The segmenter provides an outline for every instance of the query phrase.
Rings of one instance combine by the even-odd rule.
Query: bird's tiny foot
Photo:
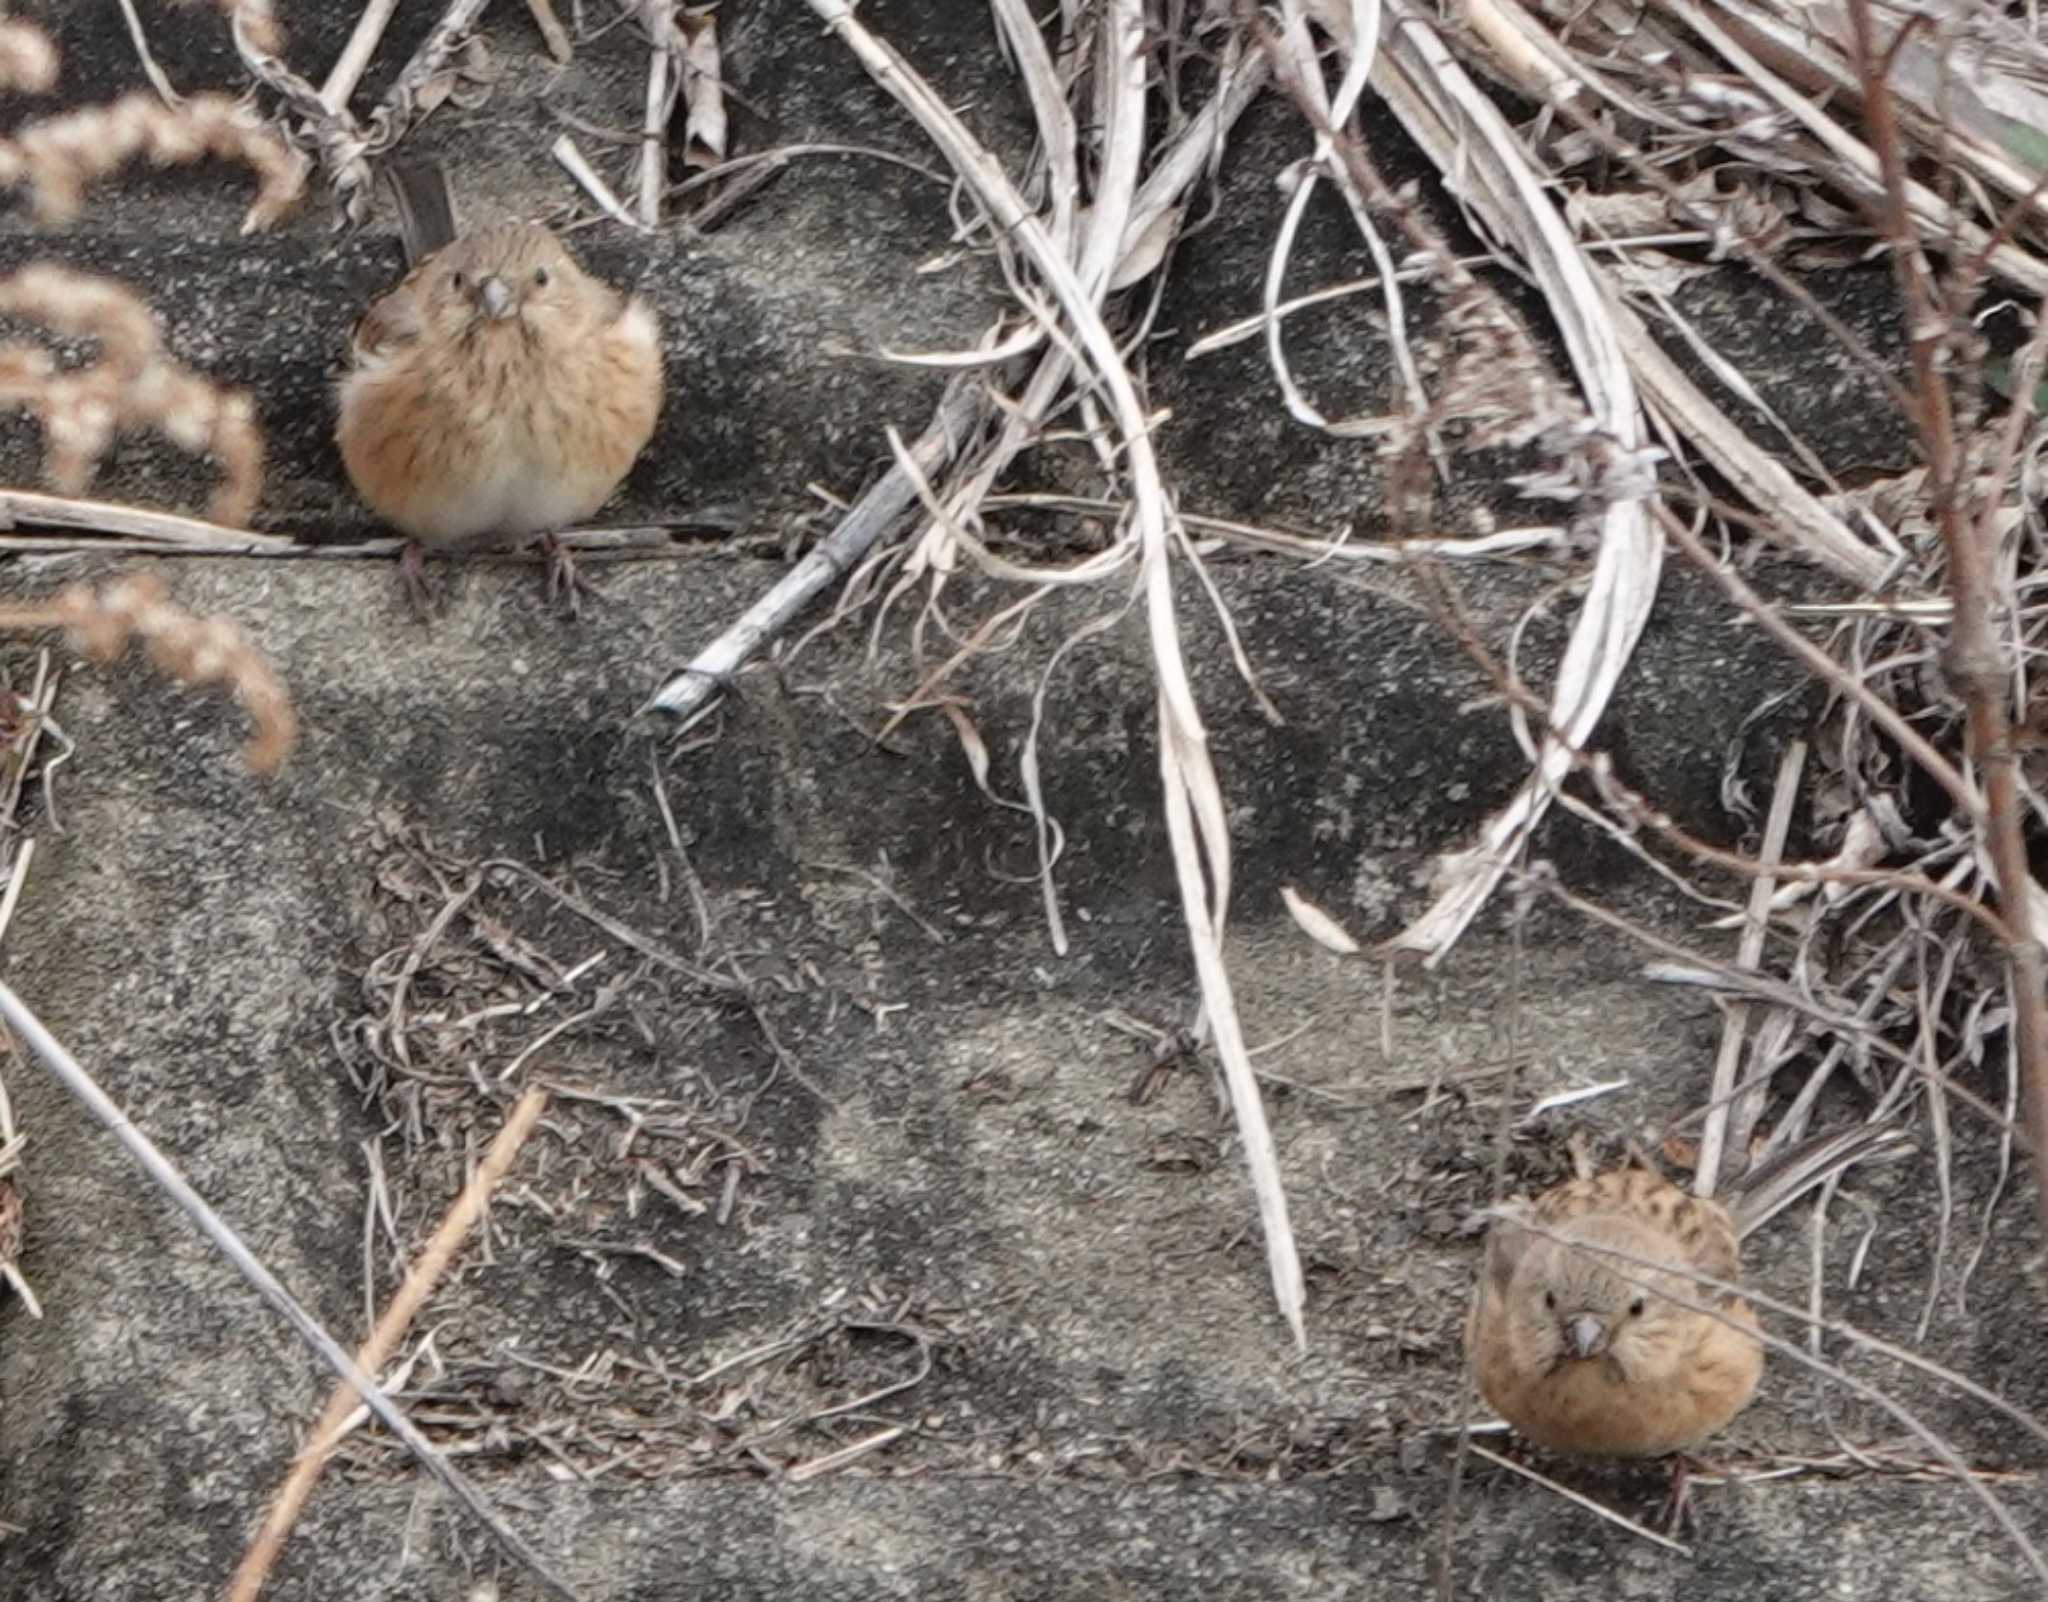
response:
[[[556,535],[550,534],[543,537],[540,543],[547,567],[546,593],[550,604],[561,600],[572,618],[580,618],[580,594],[601,598],[603,594],[578,568],[568,547]]]
[[[1662,1533],[1675,1537],[1682,1535],[1687,1527],[1697,1530],[1697,1522],[1691,1500],[1691,1476],[1694,1466],[1688,1457],[1680,1453],[1673,1456],[1670,1487],[1653,1527]]]
[[[423,547],[418,540],[407,540],[400,558],[400,573],[416,616],[424,619],[431,617],[436,607],[437,595],[425,572]]]

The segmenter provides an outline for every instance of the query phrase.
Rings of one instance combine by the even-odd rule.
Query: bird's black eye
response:
[[[533,283],[539,287],[544,287],[550,282],[550,275],[546,267],[537,267],[533,274]]]
[[[1547,1310],[1555,1312],[1557,1306],[1555,1294],[1550,1291],[1546,1291],[1544,1295],[1544,1301]]]
[[[1634,1317],[1640,1317],[1645,1311],[1645,1299],[1639,1295],[1631,1303],[1629,1307],[1629,1316]]]
[[[452,287],[459,291],[465,287],[465,276],[461,271],[456,271],[451,276],[450,280]]]

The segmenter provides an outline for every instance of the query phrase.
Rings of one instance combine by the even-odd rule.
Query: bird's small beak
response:
[[[1586,1359],[1600,1354],[1607,1348],[1609,1333],[1606,1323],[1590,1313],[1581,1313],[1564,1322],[1563,1331],[1566,1348],[1575,1358]]]
[[[516,307],[511,289],[502,277],[492,274],[482,278],[476,285],[476,300],[485,316],[492,320],[502,320],[512,315]]]

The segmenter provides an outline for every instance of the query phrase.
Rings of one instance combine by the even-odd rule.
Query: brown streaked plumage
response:
[[[1741,1272],[1736,1224],[1720,1204],[1690,1196],[1647,1168],[1626,1167],[1567,1181],[1518,1208],[1517,1217],[1494,1224],[1466,1337],[1468,1358],[1486,1400],[1524,1437],[1553,1450],[1601,1456],[1655,1456],[1690,1448],[1725,1425],[1751,1401],[1764,1365],[1757,1320],[1747,1301],[1672,1270],[1689,1270],[1733,1283]],[[1572,1249],[1575,1244],[1626,1254],[1656,1266],[1643,1269],[1621,1258]]]
[[[536,224],[509,224],[478,230],[435,248],[365,313],[353,334],[350,367],[340,384],[337,438],[349,476],[369,506],[410,537],[408,576],[418,574],[418,546],[454,552],[548,536],[591,515],[610,497],[652,435],[663,392],[659,327],[647,304],[588,276],[553,234]],[[408,245],[416,248],[414,213],[407,209]],[[444,190],[437,215],[452,221]]]

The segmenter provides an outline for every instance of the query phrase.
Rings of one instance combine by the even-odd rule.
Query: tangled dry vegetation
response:
[[[96,349],[97,359],[69,363],[43,345],[17,340],[0,343],[0,409],[32,415],[43,434],[45,479],[63,498],[80,496],[120,432],[152,429],[187,451],[210,455],[223,472],[208,513],[220,525],[244,525],[255,510],[263,476],[264,443],[250,398],[186,368],[165,350],[160,323],[141,295],[117,280],[75,271],[51,259],[30,264],[0,279],[0,314]],[[141,158],[159,166],[216,158],[251,166],[263,185],[245,226],[258,229],[275,221],[303,194],[306,162],[226,95],[205,94],[170,102],[141,91],[107,106],[82,108],[31,121],[0,141],[0,188],[27,190],[39,220],[58,225],[76,219],[88,188]],[[151,660],[169,676],[194,687],[221,683],[238,695],[258,726],[244,756],[254,772],[275,772],[297,737],[291,704],[275,674],[231,619],[194,619],[171,603],[153,579],[112,584],[99,597],[78,586],[49,602],[14,606],[0,612],[0,628],[24,632],[60,626],[80,652],[104,661],[118,655],[132,633],[146,642]],[[55,88],[60,60],[47,35],[28,22],[0,19],[0,87],[41,96]],[[11,710],[12,755],[24,769],[48,725],[53,681],[46,681]],[[11,837],[0,844],[12,896],[28,863]],[[262,37],[276,38],[267,11],[253,6],[251,23]]]
[[[2020,1107],[2036,1043],[2026,983],[2004,1003],[1954,992],[1970,919],[2023,963],[2033,960],[1995,886],[2026,879],[2009,835],[2024,825],[2025,649],[1996,696],[1980,693],[1985,630],[2010,627],[2026,645],[2032,406],[2000,406],[1985,388],[1987,346],[1969,316],[1989,296],[2041,286],[2036,195],[2014,118],[1950,120],[1939,97],[1953,74],[1990,75],[2025,103],[2038,44],[1993,9],[1850,6],[1834,36],[1799,8],[1469,6],[1451,29],[1394,8],[1326,1],[1267,8],[1068,8],[1052,41],[1015,5],[995,10],[1039,123],[1039,152],[1027,172],[1007,173],[901,56],[840,0],[811,5],[925,131],[973,196],[1020,305],[979,354],[1007,395],[991,433],[955,440],[955,399],[898,464],[929,516],[910,540],[868,556],[853,593],[934,608],[951,572],[969,562],[1022,590],[918,687],[932,705],[951,670],[1058,585],[1113,582],[1134,589],[1154,630],[1169,813],[1210,1025],[1227,1066],[1241,1059],[1219,944],[1230,852],[1171,604],[1196,533],[1317,559],[1407,564],[1439,600],[1449,636],[1497,677],[1535,771],[1479,838],[1443,855],[1435,904],[1380,950],[1439,959],[1515,863],[1545,809],[1565,804],[1647,858],[1741,928],[1746,955],[1696,965],[1770,1005],[1736,1012],[1700,1170],[1710,1188],[1723,1150],[1742,1151],[1778,1072],[1812,1075],[1771,1144],[1797,1139],[1813,1088],[1843,1064],[1893,1063],[1879,1106],[1940,1106],[1915,1039],[1944,1041],[1936,1063],[1995,1044],[2014,1053],[2012,1108]],[[1149,444],[1142,370],[1133,367],[1177,233],[1199,212],[1200,183],[1251,98],[1270,83],[1300,112],[1310,155],[1294,172],[1258,315],[1195,346],[1263,338],[1280,402],[1303,425],[1367,441],[1385,464],[1390,540],[1323,543],[1184,516]],[[1712,573],[1734,610],[1783,639],[1830,689],[1813,792],[1841,851],[1819,864],[1718,852],[1686,836],[1585,748],[1646,621],[1667,544]],[[1653,319],[1697,346],[1668,293],[1673,282],[1731,255],[1763,273],[1846,343],[1919,430],[1926,464],[1903,478],[1847,489],[1796,436],[1759,443],[1650,337]],[[1319,181],[1336,186],[1378,277],[1319,293],[1374,295],[1384,320],[1390,401],[1377,415],[1331,419],[1304,392],[1288,363],[1286,277],[1301,214]],[[1073,568],[1035,571],[991,553],[1006,512],[1028,499],[990,492],[1050,418],[1079,404],[1104,476],[1103,494],[1075,511],[1118,518],[1115,539]],[[1559,544],[1591,551],[1572,635],[1551,685],[1527,685],[1508,650],[1473,636],[1456,607],[1455,562]],[[1911,385],[1818,303],[1795,276],[1800,252],[1886,251],[1914,334]],[[1437,526],[1437,488],[1471,452],[1507,445],[1536,454],[1517,490],[1569,509],[1565,527],[1466,534]],[[1385,181],[1356,119],[1369,101],[1399,120],[1492,248],[1491,259],[1463,257],[1418,191]],[[1841,585],[1843,606],[1789,615],[1713,554],[1758,539],[1813,563]],[[1508,299],[1499,267],[1541,286],[1570,363],[1561,371]],[[1882,949],[1823,979],[1808,954],[1835,929],[1883,934]],[[1266,1198],[1282,1306],[1296,1298],[1279,1204]],[[1892,982],[1917,957],[1937,980],[1900,1015]],[[2005,388],[2030,404],[2041,355],[2029,337]],[[1252,1149],[1262,1146],[1249,1071],[1230,1075]],[[1926,774],[1948,799],[1937,808],[1908,804],[1909,769]],[[1488,89],[1505,86],[1545,109],[1516,124]],[[1054,827],[1046,820],[1046,908],[1059,930]],[[1764,947],[1797,982],[1759,989]],[[1815,777],[1788,765],[1788,792]],[[2008,1112],[2002,1138],[2027,1139]]]
[[[948,675],[1057,587],[1089,582],[1143,608],[1153,643],[1168,824],[1211,1038],[1224,1067],[1255,1180],[1279,1305],[1297,1319],[1302,1283],[1222,949],[1231,843],[1176,620],[1175,585],[1204,583],[1195,534],[1321,560],[1403,563],[1456,642],[1494,677],[1533,769],[1479,835],[1441,856],[1433,905],[1378,953],[1438,961],[1510,875],[1644,941],[1662,977],[1732,994],[1711,1097],[1678,1141],[1702,1191],[1806,1137],[1823,1088],[1853,1079],[1870,1120],[1919,1126],[1941,1207],[1921,1329],[1941,1296],[1962,1296],[1994,1226],[1997,1194],[1966,1237],[1951,1203],[1956,1120],[1987,1130],[2003,1188],[2048,1129],[2040,890],[2028,867],[2043,821],[2040,709],[2028,670],[2043,641],[2036,401],[2048,333],[2031,309],[2045,282],[2039,161],[2048,52],[2029,24],[1984,5],[1578,4],[1472,0],[1447,23],[1373,0],[1062,8],[1053,39],[1020,3],[993,8],[1039,124],[1034,162],[1008,171],[896,49],[842,0],[809,3],[923,130],[973,198],[969,235],[999,256],[1018,307],[982,341],[983,380],[1005,394],[989,429],[961,434],[954,396],[897,469],[928,515],[912,538],[867,556],[850,591],[939,625],[948,575],[971,563],[1019,592],[924,679],[913,703],[943,710],[973,757],[981,737],[943,691]],[[1264,340],[1277,400],[1300,425],[1368,443],[1384,467],[1386,538],[1330,541],[1202,523],[1182,512],[1152,448],[1141,352],[1179,234],[1199,217],[1202,180],[1250,98],[1270,83],[1301,116],[1303,148],[1256,317],[1212,336]],[[1823,686],[1827,709],[1780,764],[1766,822],[1737,790],[1730,807],[1761,825],[1754,849],[1730,852],[1690,837],[1589,747],[1649,616],[1667,548],[1709,573],[1737,619],[1770,632]],[[1922,460],[1904,476],[1849,487],[1761,401],[1762,429],[1747,425],[1748,381],[1683,321],[1671,287],[1731,256],[1763,275],[1831,332],[1911,423]],[[1677,950],[1578,896],[1526,852],[1547,808],[1568,807],[1721,917],[1735,951]],[[1076,410],[1103,482],[1086,515],[1114,520],[1113,539],[1064,570],[997,557],[1011,500],[991,494],[1026,445]],[[1586,553],[1569,642],[1547,684],[1530,683],[1510,640],[1484,640],[1459,607],[1457,563],[1548,543]],[[1328,417],[1293,374],[1286,319],[1302,306],[1349,293],[1376,299],[1389,378],[1383,411]],[[1893,263],[1908,372],[1867,346],[1800,282],[1802,256],[1878,253]],[[1565,509],[1563,528],[1445,530],[1435,510],[1474,452],[1505,444],[1535,456],[1516,488]],[[1305,205],[1321,182],[1338,190],[1375,277],[1290,301],[1287,272]],[[1427,157],[1485,249],[1463,257],[1437,207],[1388,181],[1364,131],[1392,119]],[[1761,542],[1813,565],[1841,599],[1788,607],[1751,585],[1724,553]],[[1032,785],[1047,917],[1059,939],[1058,825]],[[1567,357],[1560,368],[1506,291],[1535,283]],[[1788,821],[1803,797],[1831,855],[1786,861]],[[2037,1576],[2048,1566],[1988,1488],[1969,1481]],[[1334,919],[1296,900],[1304,930],[1340,951],[1359,948]],[[709,659],[657,699],[686,711],[717,676]],[[1990,1102],[1955,1081],[1989,1061],[2002,1091]],[[1995,359],[1978,315],[2002,305],[2007,356]],[[1688,347],[1721,384],[1702,384],[1667,353]],[[1929,1455],[1960,1473],[1962,1460],[1914,1420]]]
[[[1942,1297],[1964,1295],[1995,1223],[1951,1206],[1959,1124],[1989,1142],[2004,1190],[2048,1131],[2048,1036],[2038,935],[2048,908],[2029,866],[2048,825],[2048,696],[2030,672],[2048,644],[2048,534],[2039,515],[2048,228],[2037,172],[2048,149],[2048,49],[2029,16],[1970,1],[1465,0],[1448,22],[1393,0],[1132,0],[990,7],[1038,130],[1031,161],[1008,167],[849,0],[807,2],[953,172],[963,243],[995,255],[1014,294],[916,441],[893,440],[895,467],[779,592],[654,699],[687,718],[822,585],[846,578],[837,613],[947,641],[903,706],[947,716],[986,788],[987,744],[947,681],[1053,593],[1083,585],[1145,618],[1154,655],[1165,813],[1203,1006],[1250,1162],[1278,1306],[1301,1334],[1302,1272],[1224,957],[1232,841],[1179,626],[1185,589],[1230,621],[1202,566],[1205,540],[1303,561],[1395,567],[1493,679],[1531,769],[1474,840],[1444,843],[1432,904],[1377,954],[1439,961],[1503,885],[1560,900],[1645,945],[1662,980],[1709,984],[1732,997],[1710,1097],[1677,1140],[1702,1192],[1807,1136],[1825,1090],[1850,1080],[1870,1121],[1918,1127],[1940,1209],[1921,1325]],[[1298,118],[1300,151],[1254,313],[1194,346],[1263,342],[1276,406],[1381,464],[1385,528],[1325,539],[1205,518],[1182,506],[1155,448],[1144,351],[1168,281],[1239,119],[1259,95],[1280,95]],[[1811,670],[1825,707],[1780,763],[1771,795],[1728,794],[1754,839],[1736,851],[1689,836],[1599,754],[1601,723],[1650,617],[1667,551],[1701,568],[1742,623],[1766,631]],[[343,1054],[407,1139],[495,1112],[514,1067],[538,1047],[517,984],[465,1025],[467,1076],[422,1076],[411,1062],[418,986],[489,991],[435,940],[457,920],[526,983],[553,986],[560,970],[488,915],[516,863],[465,869],[393,826],[386,889],[406,922],[397,965],[370,964],[365,1011]],[[245,407],[168,361],[148,311],[122,290],[39,267],[0,286],[6,309],[99,342],[100,364],[74,373],[21,346],[0,351],[5,397],[42,421],[54,481],[77,490],[115,428],[151,425],[224,463],[219,519],[246,518],[262,456]],[[1733,257],[1808,310],[1911,421],[1921,460],[1903,476],[1845,485],[1683,318],[1673,286]],[[0,181],[29,185],[48,217],[75,209],[79,188],[125,160],[230,156],[259,173],[252,227],[286,204],[306,159],[221,101],[133,99],[27,128],[0,144]],[[622,1206],[730,1207],[748,1175],[744,1111],[692,1088],[582,1098],[557,1085],[592,1129],[624,1121],[643,1160],[608,1177]],[[361,201],[367,158],[394,140],[478,9],[458,4],[373,119],[286,68],[275,29],[228,5],[238,49],[344,207]],[[1733,948],[1675,948],[1589,901],[1528,853],[1548,809],[1568,808],[1713,913]],[[1545,680],[1464,613],[1460,563],[1559,553],[1576,563],[1570,638]],[[1290,362],[1289,318],[1342,296],[1370,298],[1387,399],[1369,415],[1328,416]],[[1866,346],[1801,280],[1808,263],[1874,253],[1894,268],[1904,364]],[[1480,450],[1524,453],[1517,493],[1559,510],[1541,527],[1445,527],[1439,509]],[[1289,271],[1310,197],[1325,184],[1340,198],[1372,277],[1292,294]],[[542,1441],[581,1460],[618,1451],[650,1410],[721,1376],[627,1375],[617,1431]],[[1090,454],[1093,493],[1037,494],[1012,482],[1021,456],[1057,427]],[[1044,914],[1063,950],[1059,823],[1043,806],[1033,725],[1018,802],[1037,819]],[[1797,559],[1835,598],[1790,605],[1757,587],[1730,553],[1761,547]],[[196,682],[225,677],[290,723],[240,647],[218,638],[206,660],[175,647],[166,666]],[[1987,1483],[1915,1420],[1930,1462],[1955,1469],[2046,1584],[2048,1566]],[[1390,179],[1365,130],[1400,127],[1456,207]],[[1015,556],[1023,516],[1070,518],[1085,555],[1062,566]],[[731,999],[744,980],[628,941],[622,961]],[[0,29],[0,69],[30,90],[50,79],[31,29]],[[1005,585],[1001,609],[963,622],[947,604],[966,567]],[[1302,928],[1335,949],[1360,949],[1336,919],[1297,899]],[[596,1178],[573,1172],[519,1206],[576,1205]],[[494,1418],[467,1402],[440,1420],[454,1438],[489,1436]],[[930,1328],[880,1318],[915,1364],[929,1359]],[[1825,855],[1786,856],[1799,801]],[[512,1061],[492,1086],[476,1077],[477,1039]],[[1549,326],[1532,328],[1510,291],[1537,289]],[[1804,1316],[1852,1344],[1816,1290]],[[683,70],[662,33],[662,92]],[[1956,1082],[1990,1064],[1988,1099]],[[420,1217],[398,1194],[381,1215]]]

